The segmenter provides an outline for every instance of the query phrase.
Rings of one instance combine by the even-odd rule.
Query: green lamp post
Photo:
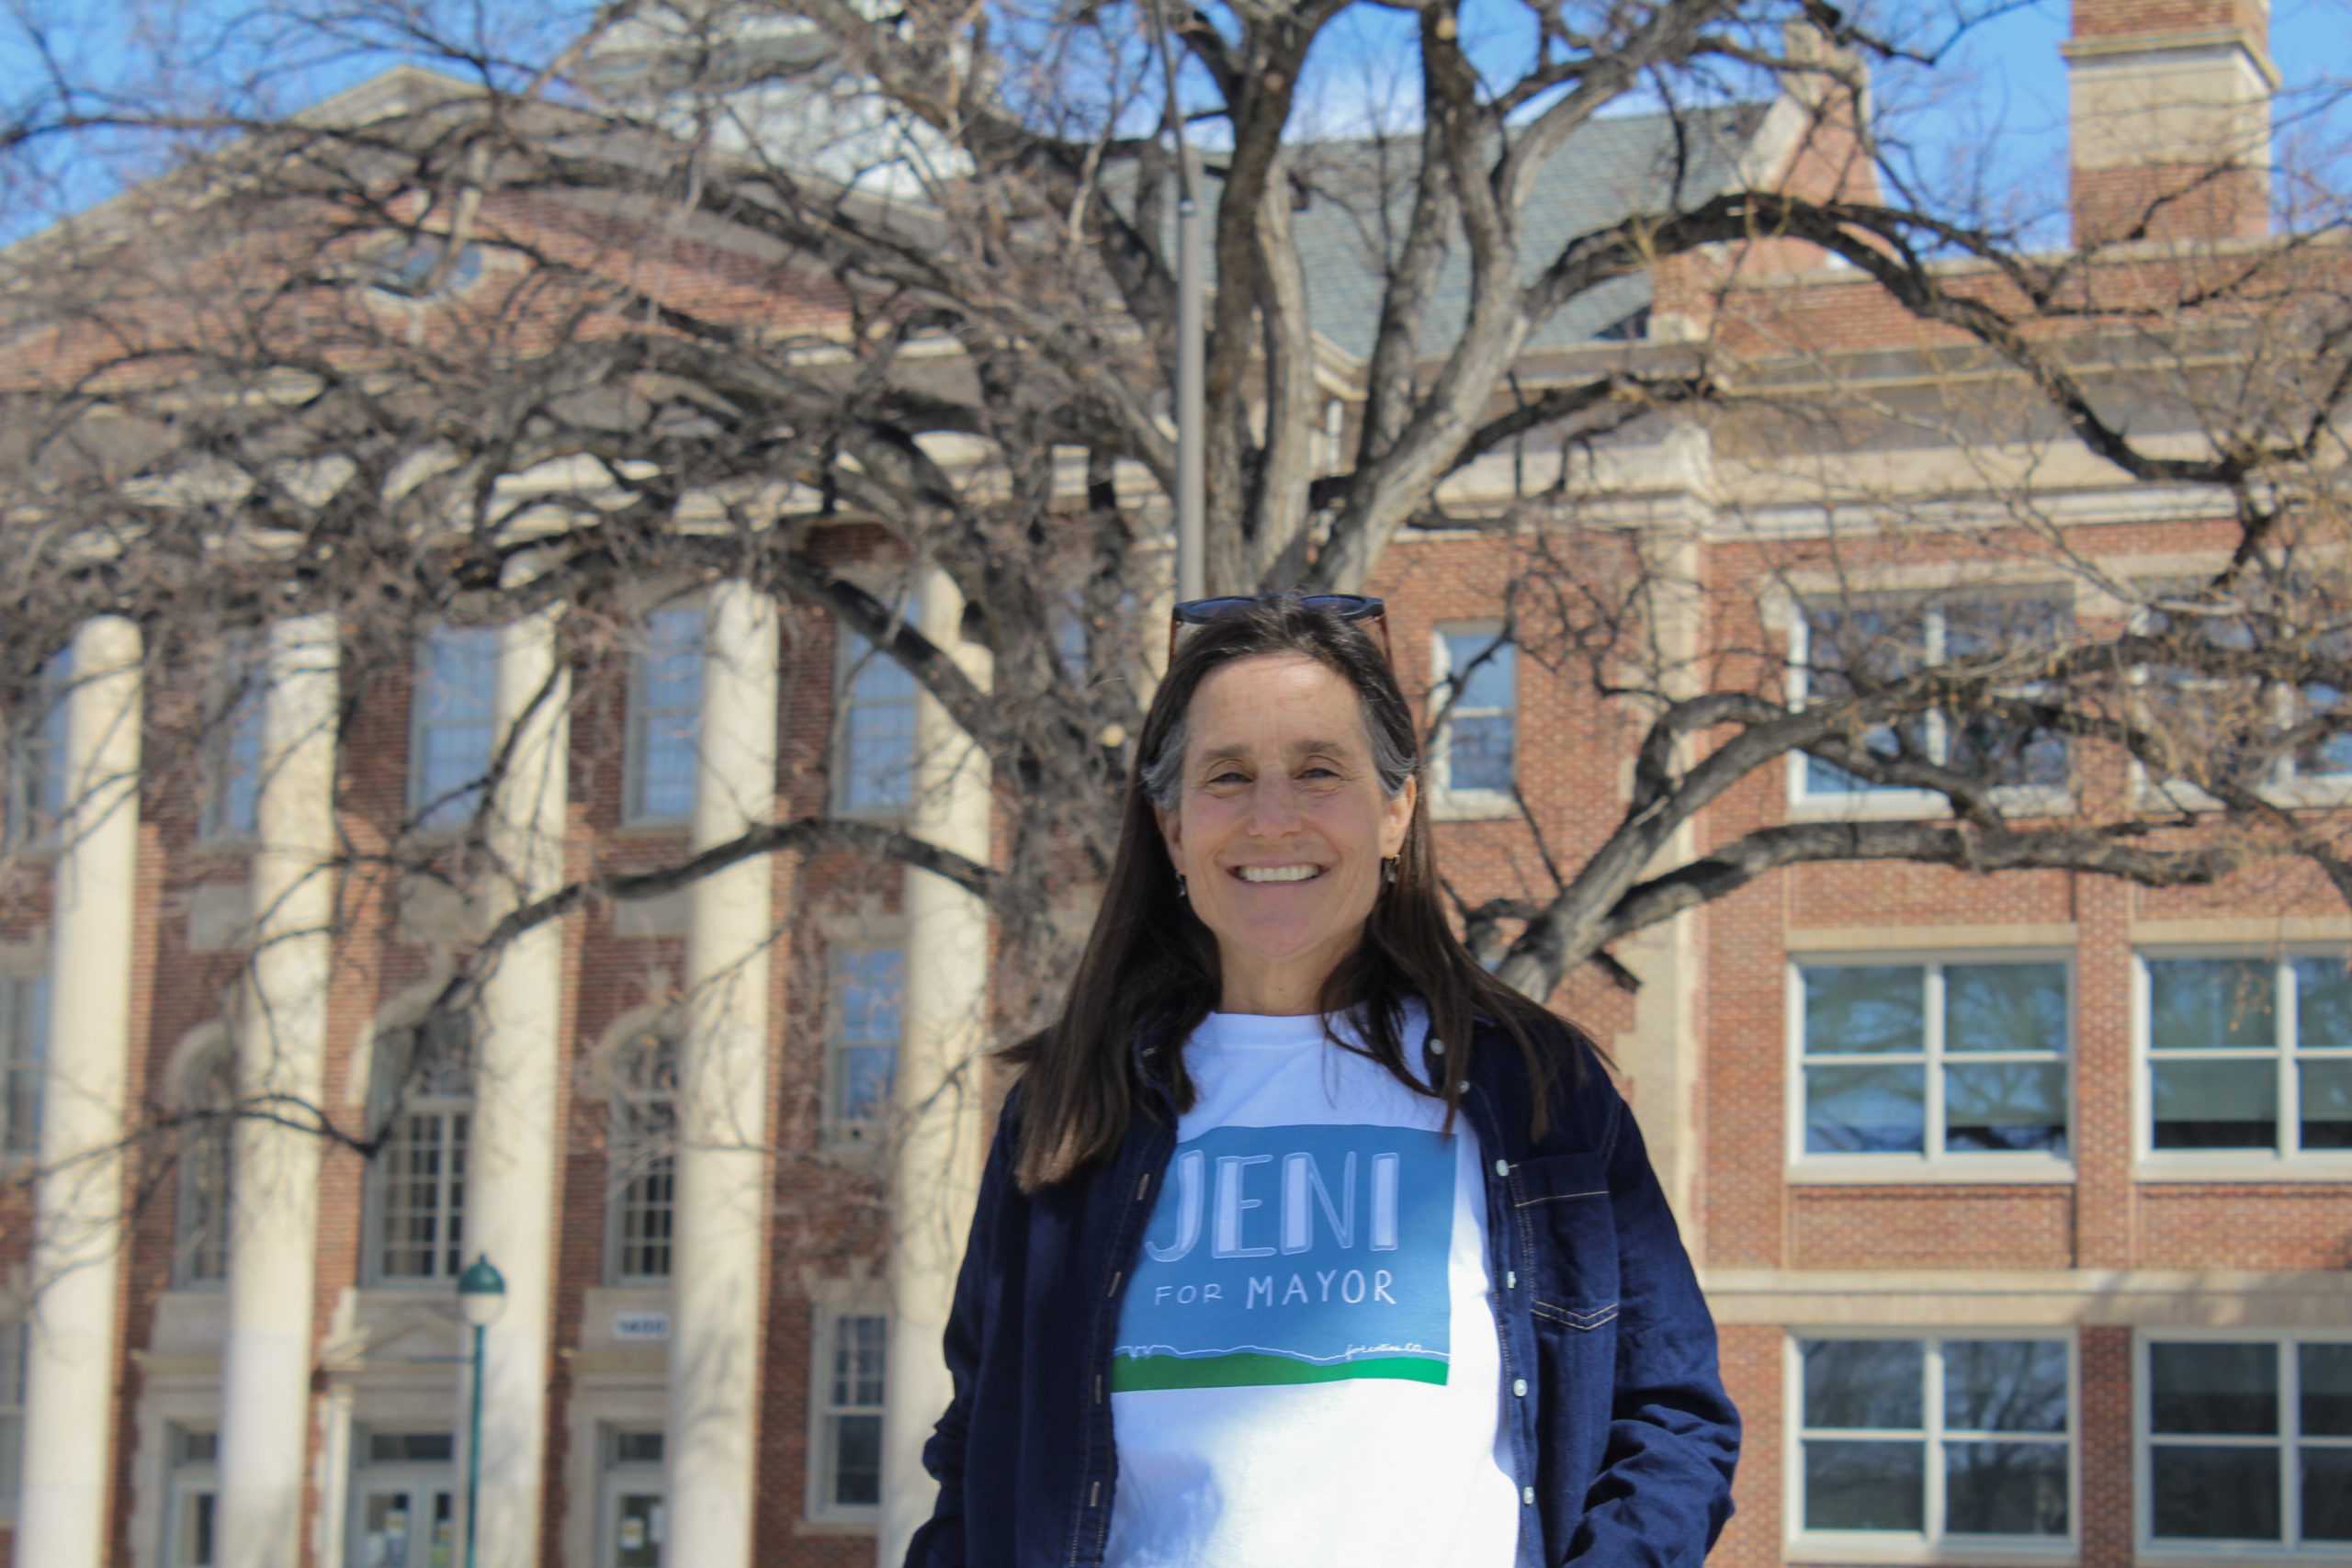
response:
[[[469,1445],[466,1514],[465,1568],[475,1568],[481,1453],[485,1343],[487,1330],[503,1311],[507,1289],[503,1276],[483,1253],[458,1276],[456,1289],[461,1311],[472,1328],[471,1375],[471,1407]]]

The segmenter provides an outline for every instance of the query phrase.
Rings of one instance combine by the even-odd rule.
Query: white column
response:
[[[86,623],[74,640],[64,802],[55,876],[51,977],[51,1023],[35,1207],[32,1282],[38,1293],[27,1373],[22,1491],[14,1560],[43,1568],[99,1568],[104,1561],[112,1493],[109,1470],[118,1349],[118,1283],[124,1197],[121,1159],[135,920],[142,697],[141,635],[128,620],[107,616]]]
[[[300,1554],[305,1442],[310,1427],[311,1357],[321,1139],[269,1114],[280,1110],[297,1122],[322,1103],[328,990],[332,973],[338,647],[335,618],[317,615],[280,623],[268,633],[252,894],[256,942],[235,1057],[237,1102],[260,1113],[240,1118],[233,1130],[234,1212],[229,1230],[228,1330],[223,1356],[222,1454],[233,1457],[220,1466],[220,1561],[243,1568],[295,1568]]]
[[[530,929],[492,955],[482,986],[465,1201],[466,1261],[486,1255],[504,1277],[505,1304],[485,1340],[477,1561],[485,1564],[525,1564],[538,1561],[552,1312],[558,1093],[564,1009],[561,921],[547,921]],[[560,610],[547,609],[511,624],[499,633],[495,735],[511,741],[506,769],[495,782],[487,835],[492,860],[483,894],[492,918],[553,892],[562,879],[568,801],[569,682],[559,644]]]
[[[888,1270],[892,1306],[884,1416],[883,1517],[877,1562],[896,1568],[912,1532],[933,1511],[936,1489],[921,1465],[921,1450],[952,1393],[940,1347],[974,1204],[981,1156],[979,1056],[985,1043],[989,931],[985,905],[959,886],[924,870],[908,869],[902,897],[908,943],[901,1040],[895,1078],[890,1179],[892,1230]],[[988,758],[927,693],[918,699],[914,783],[909,832],[980,863],[989,859],[991,772]],[[964,602],[950,578],[934,570],[921,593],[922,631],[985,689],[993,676],[986,652],[964,644],[959,631]]]
[[[681,1055],[665,1459],[670,1524],[664,1561],[702,1568],[747,1568],[751,1562],[767,1174],[765,1152],[773,872],[764,855],[750,857],[696,882],[690,896],[685,965],[689,1027]],[[730,581],[710,592],[698,728],[700,769],[691,834],[696,851],[731,840],[772,815],[776,787],[777,629],[774,603],[753,587]]]

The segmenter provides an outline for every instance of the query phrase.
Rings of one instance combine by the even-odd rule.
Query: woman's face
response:
[[[1340,673],[1304,655],[1249,657],[1219,667],[1196,688],[1187,716],[1187,747],[1177,808],[1156,813],[1171,861],[1187,881],[1190,904],[1217,939],[1224,987],[1222,1010],[1292,1014],[1314,1011],[1323,979],[1355,945],[1381,889],[1381,861],[1400,851],[1418,791],[1410,778],[1393,801],[1383,796],[1356,694]]]

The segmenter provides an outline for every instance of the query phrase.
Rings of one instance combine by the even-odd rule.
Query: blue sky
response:
[[[78,77],[110,84],[133,106],[166,94],[204,98],[224,81],[255,85],[266,107],[288,109],[362,80],[408,53],[406,40],[383,28],[347,24],[336,32],[285,21],[286,10],[233,0],[14,0],[0,23],[0,123],[39,80],[43,51]],[[2005,11],[1965,33],[1933,73],[1891,67],[1876,73],[1880,106],[1894,114],[1917,178],[1947,201],[1978,188],[2040,243],[2063,239],[2065,75],[2058,48],[2069,27],[2066,0],[2043,0]],[[2329,92],[2352,92],[2352,0],[2275,0],[2271,51],[2287,82],[2278,114],[2281,145],[2317,142],[2340,190],[2352,190],[2352,118],[2337,104],[2317,116],[2310,108]],[[1358,132],[1369,116],[1410,119],[1414,93],[1408,17],[1366,6],[1345,17],[1317,53],[1302,130]],[[155,165],[155,143],[94,141],[12,155],[0,164],[0,238],[14,237]],[[493,0],[426,0],[426,5],[493,55],[534,61],[574,26],[581,11],[569,5],[527,7]],[[1498,76],[1525,52],[1532,33],[1524,8],[1510,0],[1464,0],[1463,31],[1475,57]],[[1865,20],[1920,48],[1948,39],[1954,7],[1985,8],[2000,0],[1851,0]],[[349,5],[325,13],[365,17],[371,7]]]

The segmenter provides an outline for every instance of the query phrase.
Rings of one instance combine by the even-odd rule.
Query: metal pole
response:
[[[482,1416],[482,1400],[486,1325],[475,1324],[473,1329],[471,1409],[469,1443],[466,1512],[465,1568],[476,1568],[476,1548]]]
[[[1205,282],[1196,174],[1178,106],[1176,72],[1159,0],[1152,0],[1154,31],[1164,73],[1164,127],[1172,140],[1177,156],[1180,192],[1177,220],[1179,309],[1175,410],[1178,430],[1177,537],[1177,597],[1181,602],[1205,595],[1204,536],[1204,297]]]

